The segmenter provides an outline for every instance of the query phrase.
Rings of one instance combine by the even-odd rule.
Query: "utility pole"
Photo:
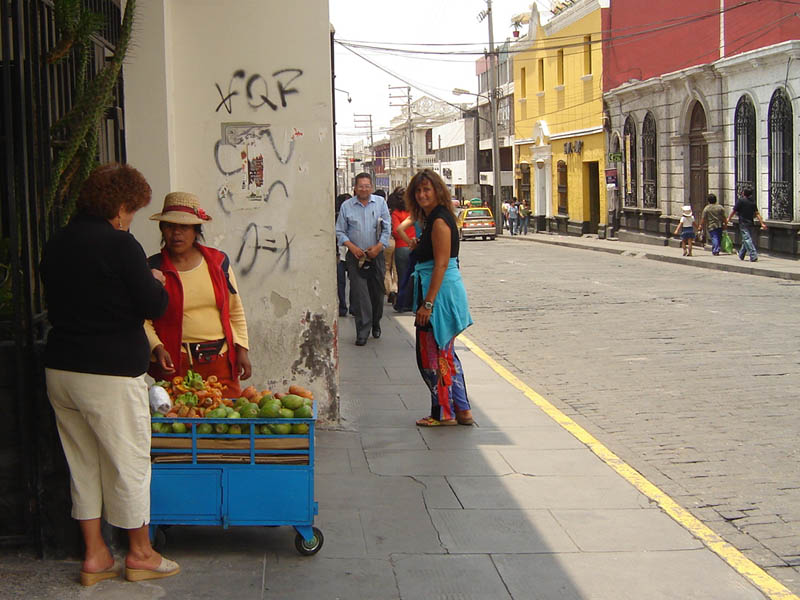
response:
[[[372,114],[354,114],[354,124],[356,128],[369,128],[370,150],[370,165],[369,172],[372,178],[373,184],[375,186],[375,173],[374,162],[375,158],[374,147],[373,133]]]
[[[493,172],[494,214],[496,226],[496,235],[503,234],[502,223],[502,194],[497,117],[497,75],[496,71],[497,65],[497,54],[494,44],[492,8],[492,0],[487,0],[487,10],[479,13],[479,22],[488,16],[489,40],[490,47],[488,52],[489,64],[489,96],[491,117],[492,139],[492,152]]]
[[[390,106],[405,106],[407,114],[407,130],[409,154],[410,177],[414,175],[414,159],[413,136],[413,126],[411,116],[411,88],[408,86],[389,86],[389,89],[406,89],[406,104],[390,104]],[[390,98],[403,98],[403,96],[394,96],[390,95]]]

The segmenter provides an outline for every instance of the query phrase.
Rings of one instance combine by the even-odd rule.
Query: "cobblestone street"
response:
[[[471,339],[572,418],[661,489],[794,592],[800,592],[800,474],[798,444],[800,428],[800,353],[798,299],[800,283],[696,268],[584,250],[499,239],[462,243],[461,263],[475,323],[466,333]]]

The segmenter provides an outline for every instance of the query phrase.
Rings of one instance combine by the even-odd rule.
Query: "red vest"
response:
[[[169,296],[169,303],[163,316],[152,322],[156,332],[177,368],[180,361],[183,317],[183,290],[179,275],[164,248],[160,254],[150,258],[151,266],[160,259],[160,268],[164,274],[166,281],[165,287]],[[236,368],[236,355],[230,321],[229,302],[229,281],[222,267],[223,262],[227,263],[227,256],[221,251],[198,244],[194,245],[202,254],[207,264],[228,349],[228,358],[234,378],[238,380]],[[148,373],[156,380],[171,379],[173,375],[164,372],[157,363],[151,361]]]

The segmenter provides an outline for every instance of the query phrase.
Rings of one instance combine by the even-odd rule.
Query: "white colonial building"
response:
[[[795,199],[800,180],[799,147],[796,132],[800,132],[798,94],[800,90],[800,74],[796,62],[800,55],[800,41],[788,41],[642,81],[631,81],[604,94],[604,109],[610,159],[616,160],[618,180],[620,239],[662,243],[674,227],[683,205],[691,204],[697,217],[700,213],[710,192],[729,213],[738,194],[745,187],[752,189],[761,215],[767,220],[768,230],[759,234],[758,247],[783,253],[798,254],[798,233],[800,229],[800,204]]]

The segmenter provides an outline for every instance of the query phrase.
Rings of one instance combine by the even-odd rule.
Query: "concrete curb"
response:
[[[499,238],[547,244],[579,249],[603,252],[618,255],[631,256],[675,264],[679,264],[719,271],[724,271],[789,280],[800,281],[800,272],[779,271],[765,268],[723,263],[710,262],[689,259],[681,256],[670,256],[649,252],[636,248],[624,249],[598,246],[582,243],[571,242],[560,239],[547,239],[549,236],[535,237],[510,236],[502,233]]]

